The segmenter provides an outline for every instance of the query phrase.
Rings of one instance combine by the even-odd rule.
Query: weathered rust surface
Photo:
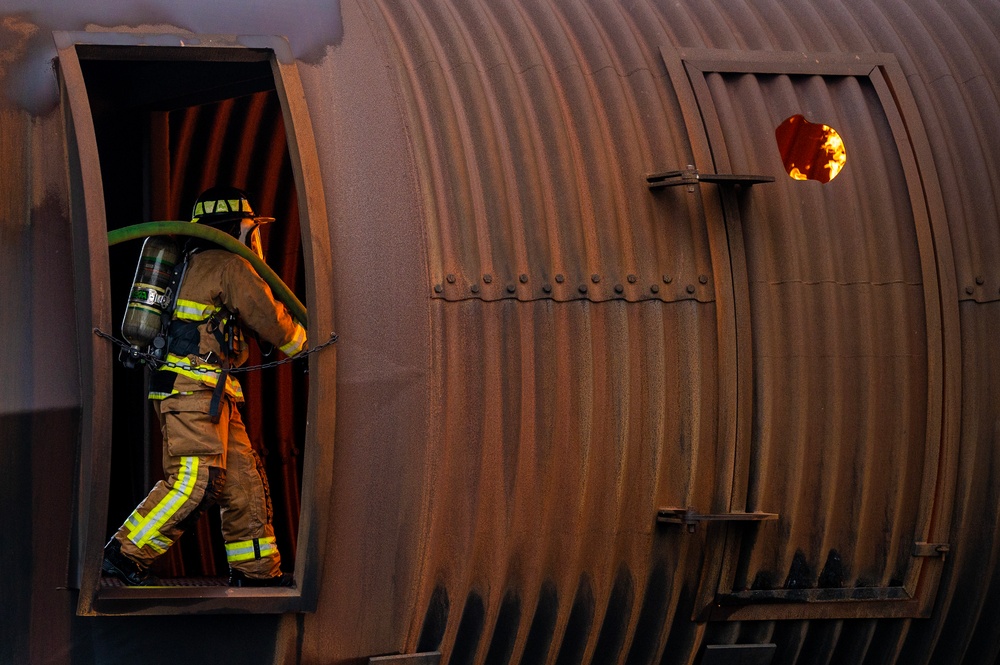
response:
[[[319,173],[294,173],[299,188],[321,189],[329,208],[307,226],[329,230],[329,245],[302,238],[308,304],[337,312],[338,354],[309,385],[336,389],[336,433],[308,424],[305,445],[324,451],[322,468],[305,469],[302,484],[333,482],[301,515],[299,555],[312,562],[316,611],[299,616],[76,617],[68,551],[74,539],[79,431],[90,420],[89,356],[72,309],[47,300],[53,284],[64,284],[88,305],[109,285],[89,276],[90,258],[66,231],[85,210],[68,110],[24,101],[30,88],[58,100],[55,78],[23,63],[46,62],[45,30],[116,24],[83,3],[70,12],[55,3],[4,12],[0,141],[10,166],[0,184],[0,340],[8,351],[0,361],[4,505],[33,506],[14,515],[0,550],[4,568],[30,572],[4,578],[0,661],[121,661],[146,653],[135,626],[153,642],[185,634],[194,663],[222,649],[243,662],[364,662],[371,656],[437,651],[447,663],[691,663],[711,644],[775,644],[773,663],[855,662],[980,663],[997,660],[998,446],[1000,442],[1000,221],[996,177],[1000,170],[1000,7],[992,0],[880,2],[478,2],[353,0],[329,16],[312,2],[289,5],[312,25],[244,13],[233,24],[207,7],[148,32],[286,33],[310,113]],[[774,143],[774,128],[794,112],[834,126],[847,142],[847,167],[827,185],[788,181]],[[703,172],[776,175],[775,183],[648,189],[646,175],[690,166]],[[752,524],[656,525],[656,510],[672,506],[707,514],[777,512],[778,520]],[[163,17],[135,10],[121,20],[129,32]],[[947,557],[912,556],[916,542],[949,545]],[[220,146],[231,115],[207,138]],[[295,492],[285,502],[293,523]]]

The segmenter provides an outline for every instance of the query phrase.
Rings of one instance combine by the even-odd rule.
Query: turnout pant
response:
[[[147,567],[183,534],[212,503],[218,503],[221,511],[223,537],[229,566],[255,579],[280,575],[280,559],[271,522],[272,514],[266,476],[260,460],[250,443],[239,413],[230,397],[222,398],[219,422],[214,424],[208,414],[212,391],[200,391],[189,395],[181,394],[153,401],[163,436],[163,465],[165,480],[157,482],[146,498],[135,509],[115,534],[124,554]]]

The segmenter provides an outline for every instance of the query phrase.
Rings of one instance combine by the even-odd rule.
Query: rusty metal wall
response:
[[[941,629],[945,622],[975,632],[979,612],[935,613],[931,620],[873,619],[690,624],[700,565],[710,553],[702,533],[685,540],[652,528],[652,514],[661,505],[723,507],[733,478],[718,429],[727,375],[719,357],[718,277],[698,197],[650,195],[643,177],[653,171],[682,167],[693,160],[685,126],[659,51],[660,46],[798,52],[892,52],[901,63],[930,136],[955,246],[954,264],[959,283],[988,291],[990,276],[968,277],[996,245],[995,174],[996,77],[989,58],[996,58],[996,3],[828,3],[814,7],[767,2],[709,3],[370,3],[358,3],[392,66],[419,184],[427,255],[431,378],[424,528],[418,537],[420,572],[407,649],[441,648],[448,662],[692,662],[707,644],[778,642],[777,662],[951,662],[970,642]],[[859,209],[848,229],[831,225],[799,236],[764,239],[746,249],[758,270],[753,353],[771,362],[758,367],[757,395],[811,395],[812,404],[768,404],[755,414],[756,435],[775,438],[796,429],[812,448],[786,441],[774,450],[754,500],[792,496],[775,552],[749,559],[746,584],[764,569],[779,588],[793,569],[796,549],[806,549],[814,585],[833,542],[848,542],[847,584],[903,575],[917,528],[907,505],[919,499],[925,445],[929,375],[939,358],[928,359],[924,297],[939,285],[925,282],[904,188],[874,182],[869,172],[900,173],[900,165],[864,151],[888,131],[865,88],[849,93],[839,110],[870,134],[853,133],[855,152],[838,190],[817,194],[813,204],[828,209],[869,189],[889,196],[884,208]],[[947,563],[937,608],[963,586],[975,586],[982,569],[958,567]],[[975,355],[987,340],[962,325],[962,349]],[[993,540],[980,524],[949,539]],[[745,115],[742,90],[733,94],[730,122]],[[998,407],[979,405],[974,417],[994,423]],[[956,484],[982,483],[967,462]],[[776,206],[787,206],[787,183],[772,192]],[[892,226],[866,230],[869,221],[891,217]],[[789,250],[814,268],[797,272]],[[946,111],[958,98],[967,112]]]
[[[7,166],[0,184],[0,269],[3,285],[0,294],[0,341],[9,351],[0,362],[0,498],[11,509],[0,548],[0,566],[18,574],[2,576],[0,594],[11,601],[0,610],[0,661],[18,662],[44,639],[67,645],[70,641],[66,622],[45,622],[47,616],[72,616],[68,596],[56,588],[67,584],[68,546],[52,547],[51,533],[71,533],[74,474],[73,458],[80,421],[78,362],[74,300],[77,295],[73,270],[64,134],[61,115],[56,109],[41,117],[8,107],[0,110],[0,141]]]
[[[431,320],[431,380],[427,519],[418,547],[421,566],[409,646],[419,651],[441,648],[450,662],[596,662],[652,658],[660,652],[683,584],[697,575],[702,537],[655,532],[655,507],[717,504],[718,432],[717,327],[709,243],[696,197],[649,195],[644,174],[690,163],[673,92],[658,82],[659,71],[639,42],[607,33],[623,26],[590,20],[589,12],[614,8],[496,3],[445,5],[384,3],[377,6],[398,72],[424,202]]]
[[[1,360],[4,468],[33,469],[0,484],[4,505],[33,505],[31,515],[15,514],[0,549],[5,568],[30,571],[29,577],[4,575],[0,656],[66,662],[144,652],[136,631],[163,638],[179,630],[203,647],[220,647],[244,662],[355,662],[371,654],[439,647],[451,663],[696,663],[707,645],[775,643],[775,663],[989,663],[997,659],[997,460],[1000,414],[1000,297],[998,200],[1000,7],[994,0],[665,2],[479,2],[358,0],[343,4],[343,33],[319,38],[327,53],[299,62],[330,200],[339,344],[337,439],[332,502],[313,508],[313,519],[330,523],[316,613],[298,617],[75,618],[66,580],[65,534],[72,530],[74,455],[79,404],[72,310],[44,307],[39,285],[70,281],[68,157],[61,112],[2,111],[0,130],[12,177],[2,178],[1,310],[4,347],[22,350]],[[659,50],[661,46],[760,51],[893,53],[900,63],[929,137],[947,217],[947,245],[935,240],[944,283],[961,304],[945,323],[961,330],[959,375],[961,408],[955,474],[939,483],[954,499],[949,553],[931,617],[692,622],[702,569],[714,553],[706,528],[691,534],[654,527],[654,510],[665,504],[727,510],[734,454],[718,441],[733,403],[718,271],[701,198],[680,190],[652,195],[643,176],[692,163],[687,129]],[[912,253],[902,238],[890,278],[901,282],[878,305],[889,327],[870,326],[874,345],[890,346],[909,318],[921,323],[912,288]],[[29,30],[22,18],[4,24],[4,54],[20,63]],[[922,371],[919,356],[880,383],[893,392]],[[845,344],[856,308],[845,306],[843,328],[805,330]],[[272,26],[245,13],[230,32],[269,33]],[[75,30],[83,2],[68,26],[52,3],[43,25]],[[919,429],[918,393],[909,393],[897,405]],[[793,524],[800,539],[825,538],[807,516]],[[843,433],[867,438],[854,449],[874,455],[876,440],[844,423]],[[18,69],[20,89],[49,79]],[[811,475],[789,475],[788,486],[808,489]],[[788,390],[807,389],[805,374],[795,374]],[[759,264],[769,271],[783,268],[780,257]],[[204,648],[191,661],[217,658]],[[9,544],[31,540],[30,553]],[[213,30],[228,32],[212,12]],[[30,388],[20,368],[32,366]]]
[[[0,414],[72,407],[79,402],[79,387],[68,370],[77,363],[75,344],[71,343],[75,332],[72,307],[51,311],[46,299],[57,285],[61,300],[72,302],[73,279],[72,275],[71,236],[67,223],[69,213],[68,186],[65,170],[66,155],[60,114],[53,112],[44,117],[34,117],[23,111],[4,109],[0,118],[0,139],[8,165],[0,190],[0,258],[7,280],[0,299],[0,316],[4,322],[3,333],[10,342],[27,338],[32,342],[30,348],[4,358],[0,367],[3,376],[22,378],[5,384]],[[52,330],[49,335],[30,335],[32,330]],[[34,368],[30,376],[20,375],[25,365]],[[59,363],[48,362],[52,358],[59,358]]]

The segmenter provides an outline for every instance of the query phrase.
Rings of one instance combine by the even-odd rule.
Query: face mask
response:
[[[253,219],[243,219],[241,223],[239,240],[248,247],[262,260],[264,259],[264,253],[259,230],[259,223]]]

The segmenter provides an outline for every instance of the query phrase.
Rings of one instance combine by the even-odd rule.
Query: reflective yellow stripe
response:
[[[155,549],[161,546],[164,551],[170,543],[161,535],[159,530],[166,521],[178,511],[190,497],[197,480],[199,461],[197,457],[182,457],[177,480],[171,489],[145,517],[141,517],[134,513],[126,522],[131,528],[127,538],[140,548],[148,544]]]
[[[165,366],[161,368],[200,380],[204,379],[210,381],[214,387],[218,376],[222,370],[217,366],[209,363],[199,362],[193,362],[187,357],[171,353],[167,353],[166,362],[181,365],[178,367],[173,367]]]
[[[219,199],[221,200],[198,201],[195,206],[193,217],[196,219],[205,214],[235,212],[248,212],[252,213],[249,202],[244,199]]]
[[[295,325],[295,331],[292,340],[279,347],[282,352],[288,356],[292,356],[300,352],[303,348],[306,342],[306,331],[301,325],[296,322]]]
[[[189,358],[167,353],[166,362],[180,366],[176,367],[166,365],[160,366],[160,371],[170,371],[187,377],[200,382],[213,389],[217,385],[219,376],[222,370],[217,366],[211,364],[198,362],[193,364]],[[230,375],[226,382],[225,392],[238,401],[242,401],[244,397],[240,384]],[[179,392],[175,390],[169,394],[150,392],[148,396],[152,399],[163,399]]]
[[[263,538],[229,543],[225,545],[228,563],[231,563],[250,560],[254,560],[275,555],[278,553],[275,536]],[[255,551],[255,541],[257,545],[257,550]]]
[[[161,554],[165,552],[173,542],[159,534],[148,538],[147,545],[156,552]],[[135,531],[140,525],[142,517],[137,512],[133,512],[126,521],[126,525],[130,527],[131,531]]]
[[[198,321],[202,321],[208,318],[213,314],[221,310],[213,304],[206,304],[195,301],[187,300],[178,298],[176,302],[174,312],[174,317],[181,320]]]

